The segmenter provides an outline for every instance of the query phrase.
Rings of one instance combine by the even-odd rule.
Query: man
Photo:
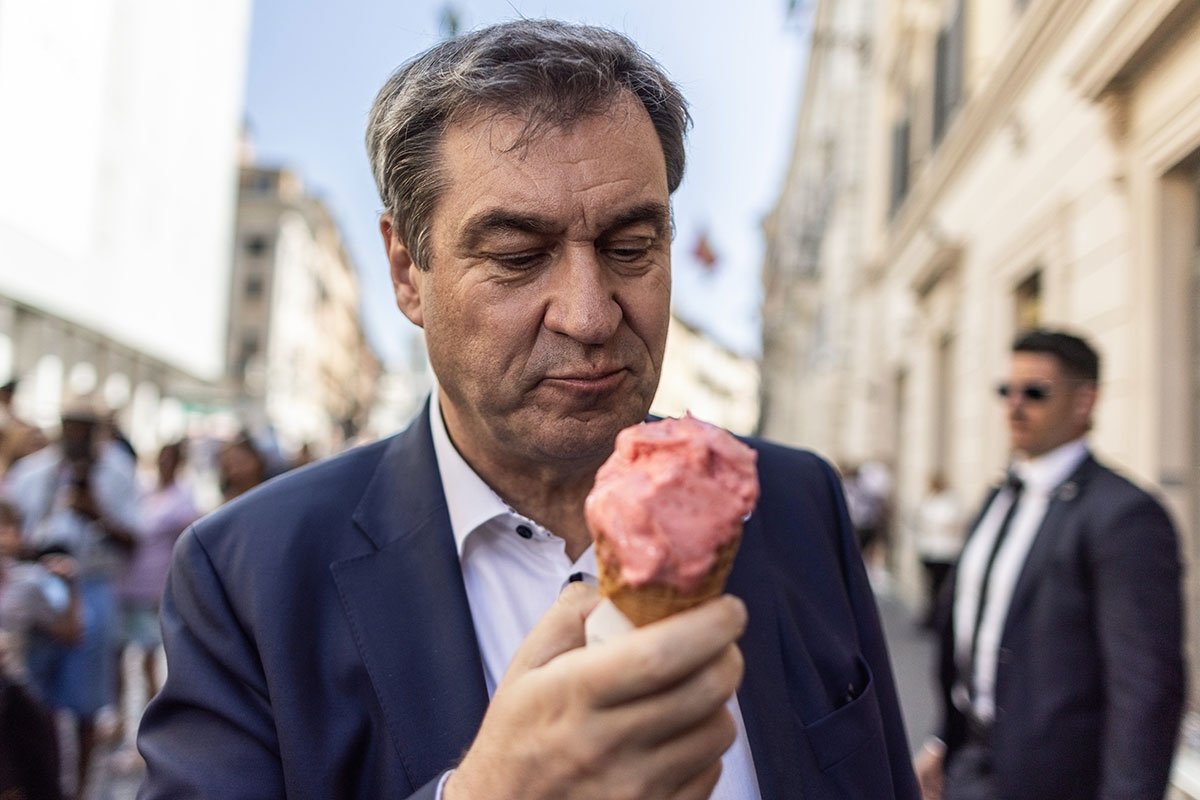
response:
[[[941,674],[945,711],[940,740],[932,740],[916,760],[925,798],[1010,800],[1161,799],[1165,791],[1183,702],[1183,675],[1180,573],[1176,535],[1164,510],[1152,497],[1095,460],[1086,444],[1097,396],[1099,357],[1084,340],[1066,333],[1036,329],[1014,343],[1008,380],[999,387],[1006,404],[1013,460],[1006,485],[993,492],[971,532],[943,601]]]
[[[78,743],[77,784],[80,793],[85,786],[90,758],[96,741],[96,715],[115,700],[115,661],[112,653],[119,622],[114,582],[124,560],[135,548],[140,531],[134,463],[126,451],[98,435],[103,419],[91,403],[81,400],[70,402],[61,413],[61,431],[58,442],[18,461],[9,474],[5,492],[24,520],[24,536],[34,549],[65,551],[76,559],[83,626],[82,640],[71,646],[49,640],[29,650],[30,681],[48,705],[70,711],[75,717]]]
[[[60,799],[60,765],[55,718],[51,710],[42,704],[29,683],[27,653],[31,642],[42,638],[74,646],[82,634],[77,591],[74,584],[75,566],[73,559],[63,554],[47,555],[38,562],[27,560],[28,544],[23,540],[20,513],[9,503],[0,500],[0,797]]]
[[[139,742],[149,769],[141,797],[332,798],[707,798],[836,798],[914,798],[917,793],[882,634],[835,475],[814,456],[759,443],[761,503],[748,522],[726,596],[599,646],[584,647],[583,619],[596,603],[595,560],[583,515],[584,499],[619,430],[644,420],[658,382],[669,315],[670,194],[681,182],[687,113],[683,99],[658,66],[620,34],[594,28],[525,19],[448,40],[406,65],[384,86],[371,113],[367,142],[386,211],[380,221],[399,307],[424,333],[439,389],[406,432],[268,483],[196,524],[180,539],[161,615],[170,668],[164,689],[148,709]]]

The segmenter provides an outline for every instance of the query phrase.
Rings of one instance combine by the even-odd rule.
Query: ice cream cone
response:
[[[697,605],[722,594],[740,542],[741,530],[737,534],[718,548],[715,562],[694,590],[685,593],[674,587],[658,583],[649,583],[638,586],[629,585],[622,579],[617,561],[611,551],[611,544],[605,536],[598,537],[596,543],[600,594],[609,599],[633,625],[640,627]]]

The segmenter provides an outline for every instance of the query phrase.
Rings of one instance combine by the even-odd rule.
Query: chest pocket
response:
[[[843,797],[867,800],[885,800],[894,796],[881,716],[872,673],[862,656],[856,656],[855,669],[845,678],[846,691],[839,706],[829,714],[803,727],[806,736],[819,768],[841,792]]]

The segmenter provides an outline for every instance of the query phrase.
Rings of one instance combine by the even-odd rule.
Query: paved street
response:
[[[899,601],[882,593],[878,599],[882,619],[890,649],[895,677],[912,749],[916,750],[932,730],[938,707],[934,684],[934,670],[933,634],[917,626],[916,614]]]

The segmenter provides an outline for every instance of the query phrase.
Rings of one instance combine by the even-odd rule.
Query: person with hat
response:
[[[127,452],[99,436],[103,416],[85,399],[67,403],[61,413],[61,432],[55,443],[15,463],[4,486],[7,499],[17,507],[24,521],[23,537],[37,550],[66,552],[77,560],[77,585],[81,600],[84,631],[77,645],[43,640],[29,650],[30,681],[47,705],[70,711],[76,719],[79,793],[85,787],[89,760],[96,740],[96,718],[101,709],[115,702],[115,665],[111,650],[119,622],[114,582],[123,562],[136,546],[140,531],[135,465]]]

